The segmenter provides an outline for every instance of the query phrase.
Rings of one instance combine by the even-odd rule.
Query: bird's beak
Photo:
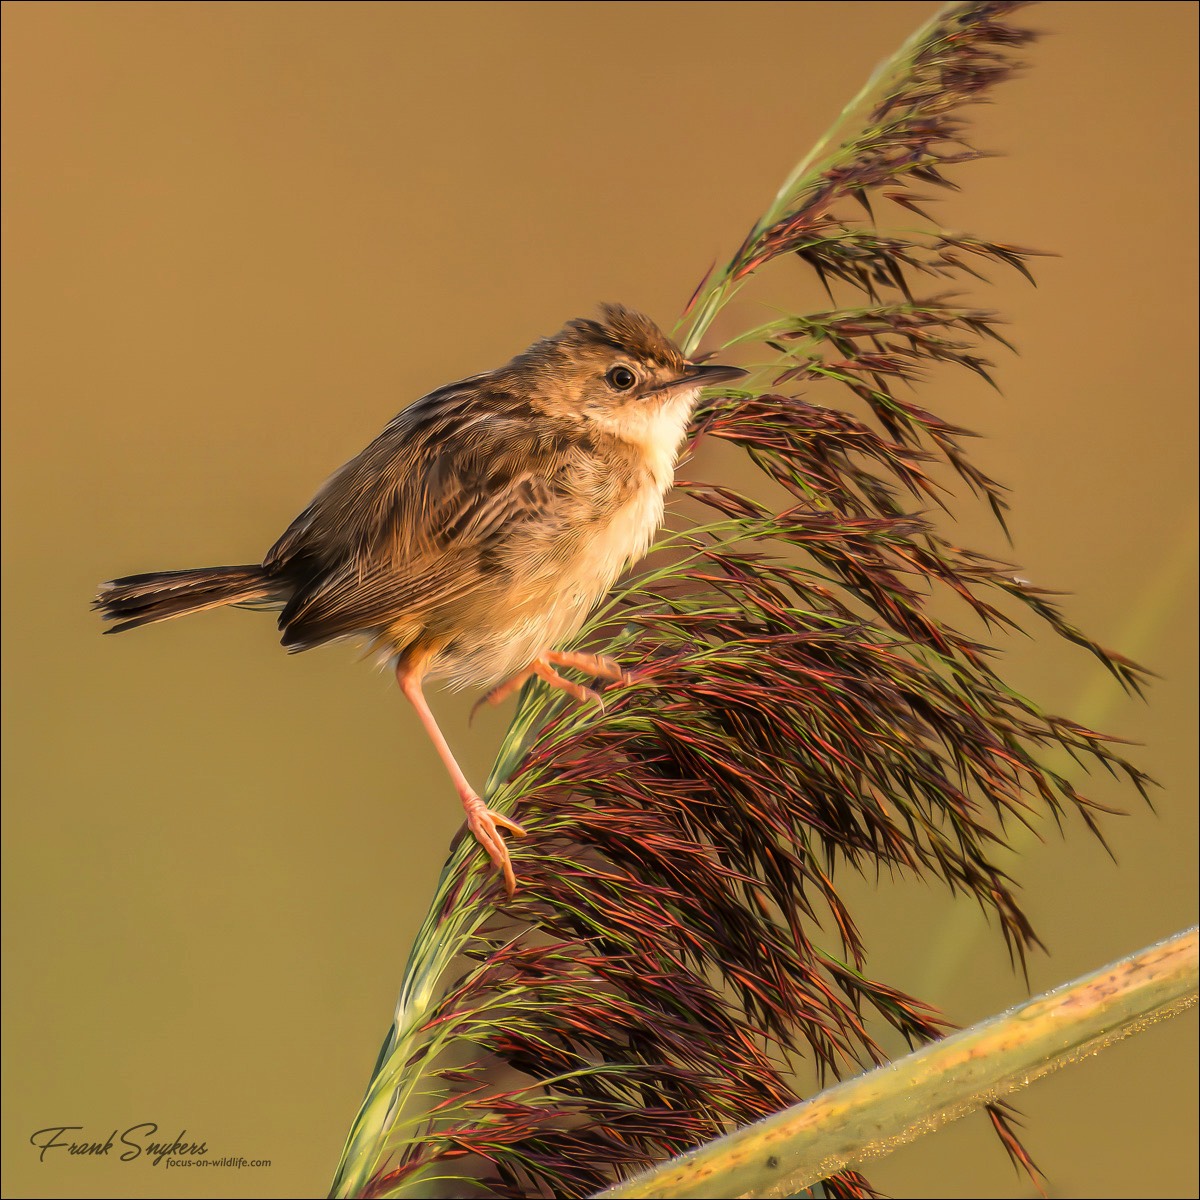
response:
[[[730,365],[706,364],[688,364],[680,375],[675,379],[650,389],[642,395],[657,395],[698,388],[709,387],[743,378],[750,373],[745,370]]]
[[[709,387],[743,378],[749,375],[747,371],[733,366],[717,364],[688,364],[681,382],[691,386]]]

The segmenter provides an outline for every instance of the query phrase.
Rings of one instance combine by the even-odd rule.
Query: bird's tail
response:
[[[148,573],[116,579],[102,585],[93,604],[105,620],[116,622],[106,633],[113,633],[191,613],[222,606],[275,599],[275,590],[262,566],[243,565]]]

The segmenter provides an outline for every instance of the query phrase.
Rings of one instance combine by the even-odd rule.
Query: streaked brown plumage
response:
[[[463,777],[423,697],[422,680],[434,677],[492,688],[487,699],[498,700],[532,673],[579,696],[589,694],[553,669],[564,665],[614,679],[620,670],[607,659],[556,652],[553,648],[574,634],[623,568],[644,553],[659,524],[687,421],[700,387],[740,377],[737,368],[691,365],[650,319],[619,306],[604,306],[598,320],[575,319],[554,337],[541,340],[500,369],[439,388],[401,411],[371,444],[332,476],[259,564],[161,573],[121,578],[103,586],[95,602],[114,632],[226,604],[277,604],[283,645],[298,651],[346,636],[364,637],[389,661],[444,759],[467,810],[468,823],[513,888],[513,873],[497,824],[519,835],[520,826],[487,808]]]

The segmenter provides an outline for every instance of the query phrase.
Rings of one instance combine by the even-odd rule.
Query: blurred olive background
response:
[[[139,570],[257,560],[324,478],[409,401],[443,382],[489,368],[603,299],[621,299],[670,324],[708,263],[730,252],[782,180],[879,62],[932,12],[931,4],[8,4],[4,5],[5,537],[5,1196],[302,1196],[323,1195],[389,1020],[405,956],[460,815],[451,787],[393,684],[340,646],[288,659],[267,616],[228,610],[110,640],[87,609],[97,581]],[[979,461],[1014,488],[1013,550],[967,500],[962,539],[1015,558],[1028,578],[1070,593],[1068,612],[1091,633],[1161,672],[1147,705],[1124,699],[1089,657],[1040,637],[1007,643],[1012,678],[1045,704],[1144,744],[1136,758],[1161,781],[1156,814],[1101,778],[1092,794],[1131,813],[1105,822],[1117,865],[1075,820],[1025,847],[1014,867],[1050,956],[1032,958],[1029,987],[1038,992],[1191,924],[1196,912],[1195,5],[1078,3],[1035,6],[1022,19],[1052,34],[1029,53],[1033,69],[977,112],[980,144],[1006,153],[955,175],[965,192],[941,203],[948,225],[1062,255],[1037,261],[1038,289],[1007,275],[976,299],[1007,314],[1021,354],[998,361],[1004,398],[954,379],[934,381],[928,403],[987,435]],[[1030,1146],[1057,1196],[1196,1195],[1195,1013],[1045,1080],[1022,1097]],[[1026,996],[996,932],[937,888],[884,879],[855,888],[876,976],[915,990],[965,1023]],[[1031,1195],[978,1117],[879,1161],[871,1178],[899,1196]],[[59,1155],[40,1165],[27,1138],[48,1125],[82,1125],[92,1138],[145,1120],[207,1142],[212,1154],[271,1159],[270,1169],[199,1173]],[[503,711],[466,726],[470,695],[433,698],[470,776],[483,780],[505,724]],[[770,296],[814,295],[798,267],[782,263]]]

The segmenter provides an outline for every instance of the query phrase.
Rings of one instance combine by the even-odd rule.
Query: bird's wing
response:
[[[336,474],[268,555],[267,565],[289,572],[297,583],[295,593],[279,617],[285,646],[306,647],[349,633],[377,628],[470,596],[495,576],[502,547],[533,520],[551,519],[571,487],[570,446],[537,430],[537,423],[510,415],[474,390],[454,404],[443,389],[404,411],[367,450]]]
[[[359,555],[370,542],[382,515],[403,500],[408,505],[419,504],[426,476],[442,450],[451,455],[464,443],[463,431],[478,419],[480,393],[487,377],[480,376],[449,385],[419,399],[398,414],[375,440],[327,479],[313,499],[266,554],[264,568],[287,573],[302,568],[335,567],[339,562]]]

